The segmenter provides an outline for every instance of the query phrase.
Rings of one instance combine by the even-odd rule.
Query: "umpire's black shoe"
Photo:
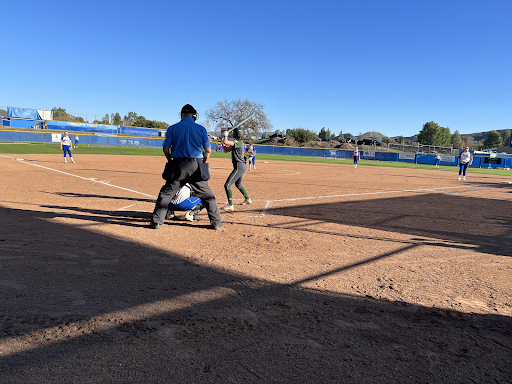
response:
[[[161,224],[156,223],[152,222],[150,222],[149,227],[153,229],[159,229],[161,228]]]

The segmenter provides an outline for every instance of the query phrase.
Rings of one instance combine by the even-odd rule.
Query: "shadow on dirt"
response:
[[[375,229],[417,236],[421,238],[433,238],[459,244],[447,245],[452,247],[476,246],[476,251],[512,257],[512,219],[508,213],[512,210],[512,201],[471,197],[462,190],[455,193],[438,193],[352,201],[291,206],[267,209],[266,214],[329,222]],[[296,230],[316,231],[313,225],[304,226],[300,222],[285,224],[284,227]]]
[[[506,382],[512,377],[512,319],[501,316],[468,314],[350,295],[336,295],[301,288],[299,284],[281,285],[198,265],[175,253],[96,233],[86,225],[71,226],[59,223],[53,213],[0,208],[0,383],[28,382],[49,383],[71,382],[210,383],[244,382],[403,383]],[[417,222],[412,217],[424,208],[436,205],[427,194],[424,200],[383,200],[331,205],[327,204],[299,207],[298,217],[317,218],[316,213],[335,212],[333,221],[346,221],[346,215],[354,213],[354,224],[400,231]],[[458,241],[467,240],[463,233],[453,229],[428,233]],[[383,203],[390,208],[366,220],[359,216],[373,211]],[[292,215],[292,211],[281,208],[271,213]],[[417,224],[410,231],[417,233],[426,230]],[[400,203],[400,212],[394,212],[389,206]],[[437,216],[431,209],[421,217]],[[467,202],[454,200],[450,203],[464,206]],[[84,219],[83,214],[68,218]]]

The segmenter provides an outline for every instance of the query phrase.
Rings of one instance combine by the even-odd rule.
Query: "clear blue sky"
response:
[[[262,104],[275,129],[303,127],[318,132],[322,127],[354,134],[377,131],[389,136],[417,134],[428,120],[464,133],[512,128],[512,0],[443,0],[279,1],[119,1],[31,1],[17,0],[3,5],[0,26],[2,44],[0,105],[44,109],[63,106],[68,112],[103,115],[118,112],[123,116],[131,110],[152,120],[176,123],[182,104],[191,103],[202,114],[222,99],[249,99]]]

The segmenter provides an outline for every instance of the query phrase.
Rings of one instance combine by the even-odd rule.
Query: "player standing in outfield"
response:
[[[461,151],[458,157],[460,162],[459,167],[459,176],[457,180],[460,180],[462,174],[463,180],[466,180],[466,173],[468,166],[472,165],[473,158],[472,154],[469,151],[469,147],[465,147],[463,151]]]
[[[171,200],[168,211],[166,215],[166,219],[170,219],[174,217],[174,213],[176,210],[183,211],[187,211],[185,215],[185,219],[191,221],[196,221],[200,220],[198,213],[204,208],[204,204],[202,203],[201,199],[193,195],[192,187],[188,183],[183,186],[179,192],[177,192]]]
[[[250,172],[251,170],[251,165],[255,170],[254,163],[254,159],[256,155],[256,152],[254,148],[254,145],[250,144],[246,152],[246,157],[248,158],[249,170]]]
[[[253,144],[252,147],[254,155],[252,157],[252,169],[255,170],[255,166],[256,154],[256,148]]]
[[[61,150],[65,151],[64,152],[64,162],[67,163],[66,157],[66,153],[68,153],[72,163],[76,163],[75,162],[73,159],[71,151],[72,143],[70,137],[68,136],[68,132],[65,132],[64,136],[61,140]]]
[[[435,166],[438,167],[440,166],[441,155],[439,154],[437,154],[435,158]]]
[[[77,148],[78,147],[79,137],[77,134],[75,137],[74,148]]]
[[[231,152],[231,156],[234,169],[233,170],[226,181],[224,187],[226,191],[228,202],[222,209],[230,211],[234,211],[231,186],[234,182],[235,185],[241,192],[245,198],[241,205],[252,204],[252,202],[242,184],[242,177],[247,168],[244,152],[244,146],[241,135],[239,130],[235,128],[233,131],[234,142],[227,139],[228,131],[224,131],[224,136],[222,140],[222,145],[225,152]]]
[[[358,162],[359,158],[360,160],[360,154],[357,146],[353,152],[354,169],[355,168],[357,168]]]

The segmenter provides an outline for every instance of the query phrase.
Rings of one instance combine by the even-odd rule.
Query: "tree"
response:
[[[66,109],[59,107],[55,107],[51,110],[53,113],[53,120],[62,121],[68,121],[68,113],[67,115]]]
[[[322,140],[326,140],[326,139],[331,137],[331,133],[329,129],[326,130],[325,127],[322,127],[318,135],[318,139],[319,138]]]
[[[134,112],[130,111],[128,114],[123,117],[123,124],[126,126],[133,126],[135,123],[138,117],[138,115]]]
[[[434,142],[435,142],[435,138],[438,134],[440,130],[440,126],[436,123],[432,121],[424,124],[422,130],[419,132],[418,137],[418,141],[420,144],[427,145],[435,145]]]
[[[422,129],[418,135],[418,142],[423,145],[444,146],[450,146],[451,136],[449,128],[445,128],[440,126],[435,122],[431,121],[424,124]]]
[[[202,125],[207,131],[208,132],[212,131],[211,130],[211,126],[209,121],[207,120],[203,121],[196,122],[198,123],[196,124]]]
[[[451,136],[450,129],[447,127],[441,127],[441,129],[437,137],[436,138],[435,145],[439,146],[443,146],[447,147],[451,145]]]
[[[263,105],[254,101],[237,99],[229,101],[227,100],[220,101],[212,108],[206,112],[206,116],[216,127],[217,130],[230,129],[239,122],[253,113],[256,115],[253,118],[244,123],[241,127],[245,132],[247,134],[257,135],[259,133],[271,131],[273,127],[265,113]]]
[[[382,136],[382,137],[381,141],[386,144],[393,143],[394,141],[394,140],[386,136]]]
[[[121,117],[119,113],[117,111],[114,115],[114,113],[111,114],[111,119],[112,125],[120,125],[121,123]]]
[[[338,136],[341,140],[343,137],[344,139],[343,132],[341,129],[340,132]]]
[[[462,138],[458,130],[456,130],[451,136],[451,138],[450,143],[454,146],[452,147],[461,149],[463,145],[462,142]]]
[[[504,146],[508,146],[510,145],[511,131],[512,130],[508,129],[504,132],[502,142],[503,147]]]
[[[303,143],[311,141],[318,140],[318,136],[316,133],[304,128],[295,128],[293,129],[287,129],[286,132],[286,136],[288,137],[292,137],[299,143]]]
[[[501,146],[502,140],[501,135],[495,130],[491,130],[488,134],[486,139],[485,139],[483,143],[483,147],[487,149],[489,148],[493,148]]]

